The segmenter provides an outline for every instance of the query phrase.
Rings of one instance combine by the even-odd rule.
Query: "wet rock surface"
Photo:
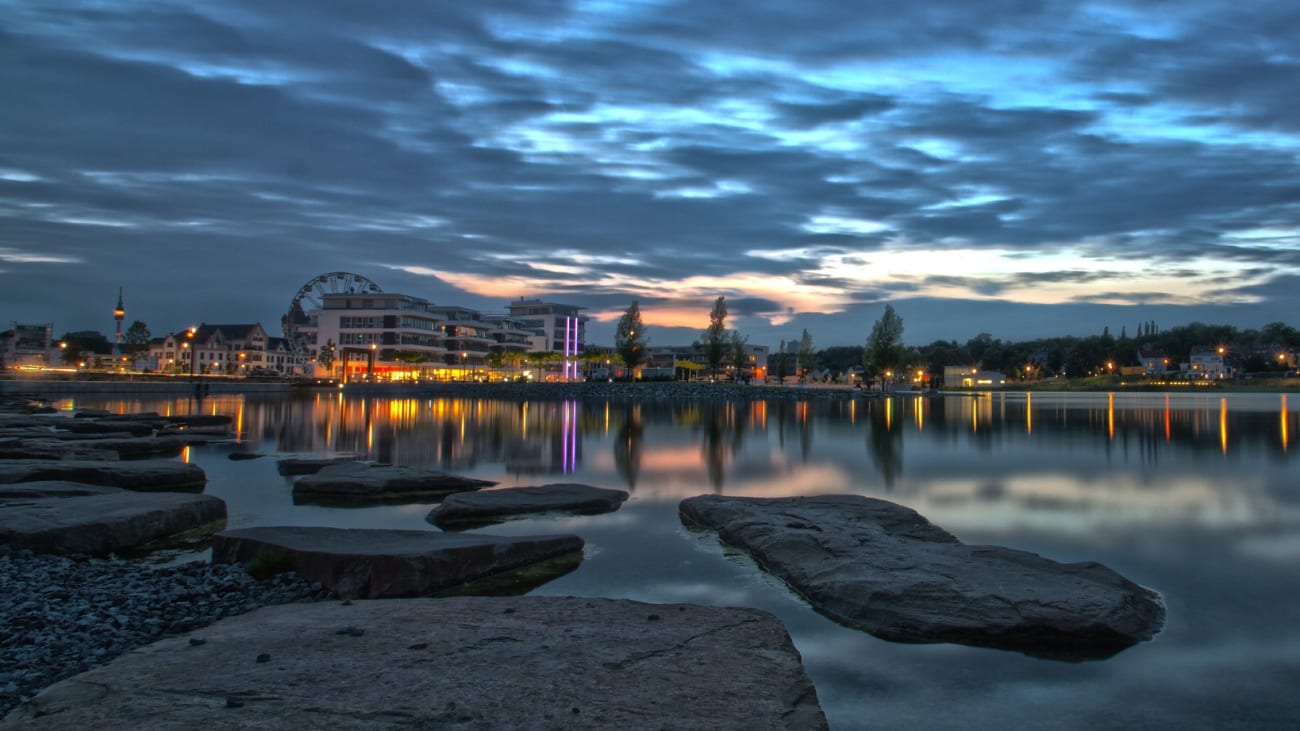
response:
[[[284,526],[228,530],[214,535],[212,553],[214,563],[239,563],[253,571],[290,569],[342,596],[380,598],[424,595],[583,550],[583,539],[573,535],[535,536],[494,536],[478,534],[450,534],[432,531],[390,530]]]
[[[440,505],[430,513],[427,520],[441,527],[448,527],[482,525],[500,521],[513,516],[554,511],[582,514],[601,514],[617,510],[628,497],[628,492],[572,483],[552,484],[458,493],[446,496]]]
[[[440,471],[395,465],[348,461],[324,466],[314,473],[296,480],[293,487],[294,503],[361,504],[441,497],[454,492],[475,490],[497,484],[493,482],[463,477]]]
[[[170,567],[157,567],[129,561],[43,555],[0,545],[0,717],[50,683],[90,669],[163,637],[196,630],[220,619],[267,605],[323,598],[324,592],[290,573],[265,582],[255,580],[238,566],[191,563]],[[106,724],[103,728],[119,728],[117,724]]]
[[[129,728],[140,729],[219,727],[370,729],[379,728],[536,728],[825,729],[827,724],[798,655],[779,620],[759,610],[567,597],[521,597],[382,600],[269,607],[206,627],[199,636],[168,638],[50,688],[1,722],[29,728]]]
[[[315,474],[327,466],[357,461],[354,457],[292,457],[277,460],[277,469],[281,475],[292,476]]]
[[[68,460],[30,460],[10,459],[0,461],[0,484],[36,481],[66,481],[144,491],[201,491],[206,483],[206,475],[197,465],[161,460],[115,461]]]
[[[747,550],[759,563],[832,619],[887,639],[909,642],[951,642],[1013,650],[1052,659],[1081,660],[1104,658],[1154,636],[1163,626],[1165,611],[1158,595],[1096,562],[1061,564],[1031,553],[1001,547],[967,545],[907,507],[851,494],[793,498],[735,498],[709,495],[686,499],[679,506],[685,524],[718,530],[721,541]]]
[[[158,539],[224,522],[226,517],[226,503],[213,496],[163,492],[144,493],[109,487],[67,482],[38,482],[0,485],[0,543],[44,553],[101,555],[135,549]]]

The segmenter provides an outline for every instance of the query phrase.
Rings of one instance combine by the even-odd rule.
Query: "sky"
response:
[[[345,2],[341,0],[0,1],[0,320],[109,332],[120,287],[128,314],[159,335],[200,323],[262,322],[273,335],[299,288],[323,272],[354,272],[391,291],[498,313],[520,296],[580,305],[590,314],[587,342],[610,345],[617,318],[636,300],[652,344],[687,344],[706,328],[713,300],[726,297],[730,327],[771,347],[808,329],[816,347],[861,344],[888,303],[902,316],[909,345],[989,334],[1007,341],[1202,321],[1256,327],[1276,320],[1300,326],[1300,7],[1294,0],[1091,2],[1004,0],[915,2],[609,1]]]

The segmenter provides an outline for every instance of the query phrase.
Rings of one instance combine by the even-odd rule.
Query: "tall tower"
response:
[[[122,338],[122,330],[121,326],[125,313],[121,288],[119,288],[119,297],[114,312],[114,317],[116,321],[116,335],[113,354],[117,356],[121,354]]]

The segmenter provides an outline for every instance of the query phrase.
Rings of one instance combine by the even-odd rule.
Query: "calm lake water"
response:
[[[1138,394],[1006,394],[801,403],[634,405],[563,402],[512,403],[471,399],[349,398],[330,392],[305,399],[209,398],[200,410],[234,416],[241,444],[191,449],[186,456],[209,474],[207,492],[228,501],[231,527],[285,524],[437,530],[425,520],[430,503],[349,509],[293,505],[290,479],[277,475],[274,458],[230,462],[228,452],[349,454],[402,464],[435,467],[515,486],[567,481],[631,490],[632,499],[614,514],[578,518],[550,517],[515,521],[480,531],[501,534],[576,532],[588,541],[582,566],[532,592],[758,607],[782,618],[803,658],[833,728],[1158,728],[1201,729],[1297,727],[1300,723],[1300,447],[1300,395]],[[723,548],[712,534],[685,530],[677,519],[677,501],[701,493],[753,496],[855,493],[907,504],[968,543],[989,543],[1030,550],[1060,561],[1096,560],[1161,593],[1169,610],[1166,629],[1154,639],[1102,661],[1073,663],[1031,658],[1017,653],[947,644],[915,645],[886,642],[826,620],[742,555]],[[63,406],[188,413],[189,401],[79,400]]]

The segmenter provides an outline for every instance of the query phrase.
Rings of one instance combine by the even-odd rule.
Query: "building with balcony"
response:
[[[425,380],[447,376],[448,360],[452,352],[447,342],[444,317],[428,300],[399,293],[349,293],[324,294],[321,298],[321,308],[307,313],[309,323],[303,327],[316,374],[348,380]]]
[[[582,307],[557,303],[544,302],[538,299],[528,299],[521,298],[508,304],[508,315],[521,323],[524,329],[532,332],[532,352],[560,353],[562,360],[563,376],[564,380],[578,380],[580,368],[578,358],[583,349],[585,341],[585,326],[589,318],[581,313]]]

